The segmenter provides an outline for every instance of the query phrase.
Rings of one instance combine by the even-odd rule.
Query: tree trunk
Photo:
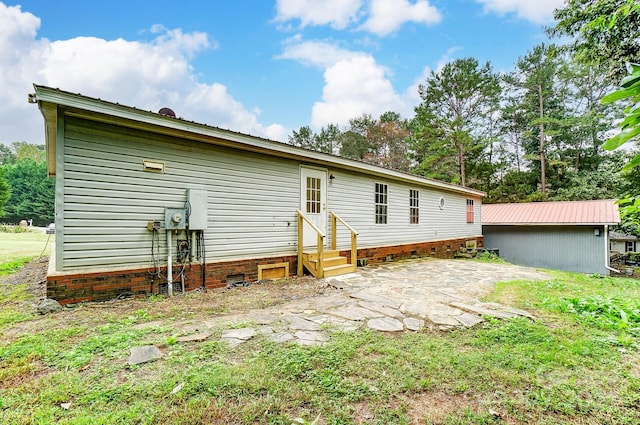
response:
[[[464,150],[462,147],[458,147],[458,158],[460,166],[460,176],[461,180],[460,182],[463,187],[466,186],[466,176],[465,167]]]
[[[540,120],[539,149],[540,158],[541,174],[541,191],[544,195],[546,192],[546,176],[545,145],[545,134],[544,123],[541,121],[544,117],[544,110],[543,99],[542,86],[540,83],[538,86]]]

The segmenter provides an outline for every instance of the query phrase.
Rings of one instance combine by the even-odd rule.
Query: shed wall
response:
[[[586,273],[596,273],[608,275],[609,271],[605,266],[607,259],[608,246],[604,238],[603,226],[599,226],[600,236],[594,236],[594,226],[483,226],[484,242],[486,249],[500,249],[500,256],[509,262],[520,265]]]

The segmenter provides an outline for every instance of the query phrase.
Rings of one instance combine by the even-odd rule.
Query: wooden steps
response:
[[[323,250],[323,260],[322,269],[321,271],[318,262],[318,255],[316,251],[303,253],[303,264],[312,275],[317,278],[336,276],[349,273],[356,271],[356,264],[348,264],[348,257],[340,256],[338,250]]]

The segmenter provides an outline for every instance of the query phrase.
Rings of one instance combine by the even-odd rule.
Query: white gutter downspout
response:
[[[613,268],[609,265],[610,260],[609,253],[609,238],[608,225],[606,224],[604,225],[605,255],[605,267],[609,270],[615,272],[619,274],[622,272],[618,270]]]

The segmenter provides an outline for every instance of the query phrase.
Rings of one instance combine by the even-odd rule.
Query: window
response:
[[[474,223],[474,201],[468,198],[466,202],[467,206],[466,212],[467,214],[467,223]]]
[[[410,192],[410,211],[409,209],[410,224],[419,224],[419,191],[411,189]]]
[[[316,214],[320,213],[321,196],[321,178],[307,177],[306,209],[306,213]]]
[[[388,197],[388,185],[379,183],[375,183],[375,224],[387,224]]]
[[[636,247],[635,246],[635,242],[633,241],[626,241],[626,247],[625,252],[635,252]]]

